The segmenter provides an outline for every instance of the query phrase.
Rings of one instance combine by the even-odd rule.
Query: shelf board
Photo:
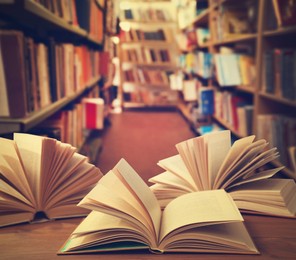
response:
[[[172,25],[176,24],[176,22],[172,20],[162,21],[164,20],[154,20],[148,21],[140,20],[136,20],[122,19],[124,20],[120,20],[120,22],[132,24],[131,25],[139,24],[142,25],[142,24],[144,25],[148,24],[146,25],[160,25],[158,24],[165,25]]]
[[[141,62],[127,61],[123,61],[122,64],[128,64],[133,65],[139,67],[151,67],[158,68],[156,67],[170,69],[175,70],[173,69],[178,69],[178,67],[176,65],[169,62],[161,62],[145,63]]]
[[[244,35],[238,35],[236,36],[234,35],[230,37],[223,40],[218,41],[214,41],[213,44],[215,46],[223,45],[228,44],[240,42],[247,41],[252,41],[256,39],[257,38],[257,34],[248,34]]]
[[[72,32],[79,35],[87,37],[87,32],[79,27],[73,26],[63,19],[57,16],[37,2],[30,0],[26,1],[24,1],[24,10],[33,14],[34,15],[39,17],[51,23],[56,25],[56,26]]]
[[[219,124],[223,126],[227,129],[228,129],[236,136],[240,138],[245,137],[242,135],[236,130],[228,123],[226,122],[222,119],[217,117],[218,116],[213,115],[213,119],[219,123]]]
[[[260,96],[273,101],[296,108],[296,100],[290,100],[277,96],[276,95],[262,92],[259,93]]]
[[[124,101],[123,106],[125,108],[130,109],[128,108],[135,109],[157,109],[155,110],[162,109],[176,109],[177,104],[148,104],[137,102],[130,102]]]
[[[164,45],[168,47],[166,48],[170,48],[170,46],[174,43],[173,41],[159,40],[142,40],[140,41],[121,41],[120,44],[123,45],[151,45],[155,46],[155,45],[159,46],[160,45]]]
[[[124,81],[123,83],[123,87],[126,83],[128,85],[132,85],[137,87],[148,88],[160,89],[164,90],[164,89],[168,90],[172,90],[170,88],[169,82],[168,84],[162,83],[142,83],[138,82]]]
[[[196,26],[201,25],[208,24],[208,19],[210,11],[209,8],[205,10],[200,13],[192,22],[193,25]]]
[[[96,78],[87,83],[85,88],[72,95],[68,97],[65,97],[39,110],[32,113],[24,118],[0,118],[0,134],[3,134],[13,132],[25,132],[27,131],[58,111],[65,106],[70,103],[83,94],[95,84],[101,77],[96,77]]]
[[[280,36],[284,34],[295,34],[296,32],[296,26],[293,26],[289,27],[282,27],[275,30],[272,30],[263,32],[263,36],[270,37]]]
[[[190,28],[202,25],[207,25],[208,23],[209,11],[210,13],[209,9],[204,10],[201,14],[200,14],[193,19],[190,23],[185,26],[181,28],[180,29],[180,30],[185,31]]]
[[[255,92],[255,88],[254,86],[242,85],[238,85],[237,87],[236,85],[236,89],[240,90],[241,91],[254,94]]]
[[[8,18],[12,19],[21,26],[28,28],[35,31],[41,31],[44,35],[48,34],[52,34],[60,38],[67,38],[72,40],[75,39],[86,41],[91,43],[97,46],[101,46],[102,43],[91,37],[87,31],[83,29],[78,26],[72,25],[62,18],[53,13],[37,2],[32,0],[20,1],[8,1],[0,0],[0,14],[2,14]],[[25,23],[19,23],[21,16]]]

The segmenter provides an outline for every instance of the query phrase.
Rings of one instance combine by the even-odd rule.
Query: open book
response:
[[[23,222],[79,216],[84,216],[88,214],[88,210],[78,207],[77,204],[94,186],[102,176],[101,171],[93,165],[89,163],[87,157],[76,153],[76,148],[51,138],[28,134],[14,133],[14,141],[0,137],[0,227]]]
[[[148,249],[152,252],[162,253],[167,252],[202,252],[248,254],[259,254],[245,227],[241,214],[230,196],[223,190],[208,191],[191,193],[179,197],[167,205],[163,212],[154,194],[129,164],[122,158],[113,169],[103,176],[96,186],[78,205],[82,207],[93,210],[74,231],[57,254],[68,254],[125,250]]]
[[[296,213],[296,185],[293,179],[280,179],[270,178],[284,167],[273,168],[266,170],[261,170],[265,165],[278,157],[278,153],[275,148],[267,149],[268,143],[264,140],[255,140],[255,136],[249,136],[235,141],[231,147],[231,138],[229,130],[210,133],[184,141],[176,145],[179,154],[170,157],[159,161],[158,165],[166,171],[149,179],[150,182],[154,183],[150,188],[154,192],[163,208],[172,200],[181,195],[192,192],[207,190],[225,189],[233,198],[239,209],[243,212],[289,217],[295,217]]]

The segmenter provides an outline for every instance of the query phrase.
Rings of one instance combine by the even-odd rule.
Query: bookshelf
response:
[[[213,68],[211,76],[206,79],[197,72],[197,68],[193,66],[188,68],[186,61],[183,70],[185,77],[197,80],[197,89],[203,86],[214,87],[214,113],[208,122],[199,122],[199,118],[193,115],[198,105],[198,96],[194,105],[182,102],[181,110],[198,134],[203,123],[219,125],[223,129],[230,129],[234,138],[240,138],[252,134],[268,140],[272,146],[277,146],[281,156],[276,165],[285,165],[284,173],[290,177],[295,178],[296,174],[287,150],[291,146],[295,146],[296,95],[294,74],[295,68],[295,35],[296,31],[295,24],[295,6],[290,6],[291,17],[285,18],[284,5],[274,6],[279,1],[270,1],[266,0],[238,2],[229,0],[218,1],[214,0],[209,0],[206,7],[202,9],[185,22],[180,22],[185,25],[180,30],[185,36],[190,31],[200,28],[208,28],[210,35],[209,40],[204,44],[194,44],[185,50],[181,48],[181,55],[192,56],[199,52],[212,54],[212,64]],[[189,1],[193,6],[198,7],[198,1]],[[185,39],[188,46],[188,37],[183,37],[183,47]],[[222,77],[228,77],[228,81]],[[241,59],[245,55],[245,60]]]
[[[1,49],[1,72],[4,76],[0,86],[2,97],[1,101],[0,134],[7,137],[14,132],[35,132],[38,126],[65,109],[72,111],[76,118],[72,118],[72,126],[78,130],[70,133],[76,141],[70,144],[79,148],[87,137],[82,131],[81,109],[81,100],[85,97],[99,97],[99,83],[101,79],[100,70],[100,57],[104,44],[104,1],[89,0],[85,1],[76,0],[66,1],[47,1],[20,0],[16,1],[0,1],[0,27]],[[13,83],[9,80],[15,76],[10,76],[12,67],[18,80]],[[13,65],[7,61],[16,57],[20,58]],[[20,112],[14,115],[12,107],[16,107]],[[21,100],[21,106],[17,100]]]
[[[173,35],[177,26],[173,19],[175,16],[175,10],[169,1],[121,1],[120,6],[120,41],[119,48],[121,84],[120,86],[122,103],[124,107],[153,107],[174,106],[178,100],[178,93],[170,88],[169,75],[176,70],[175,54],[177,49],[175,44]]]

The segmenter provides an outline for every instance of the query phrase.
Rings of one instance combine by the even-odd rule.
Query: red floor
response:
[[[103,148],[97,159],[96,164],[104,174],[107,172],[122,158],[126,159],[144,180],[148,183],[149,178],[163,171],[157,164],[158,161],[165,158],[177,154],[175,144],[184,140],[194,137],[194,133],[190,129],[187,123],[177,111],[160,112],[140,111],[125,111],[121,114],[114,114],[110,115],[111,125],[106,127],[102,135]]]

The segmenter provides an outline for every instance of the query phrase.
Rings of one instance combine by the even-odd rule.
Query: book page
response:
[[[226,155],[229,151],[231,146],[231,139],[230,132],[231,131],[227,130],[226,131],[222,131],[214,132],[213,133],[204,135],[205,140],[207,145],[208,159],[208,177],[209,189],[212,189],[217,175],[220,167],[224,160]]]
[[[178,177],[171,172],[170,171],[166,171],[153,177],[148,180],[151,182],[157,184],[163,185],[172,189],[174,189],[189,192],[193,192],[197,190],[193,190],[188,187],[188,183]],[[170,197],[169,195],[168,193],[168,197]]]
[[[207,176],[207,169],[205,165],[206,157],[206,153],[204,144],[203,139],[203,137],[196,137],[176,144],[176,147],[178,151],[194,182],[197,191],[198,190],[203,190],[208,186],[206,181],[204,177],[202,176]],[[197,151],[199,152],[201,153],[197,153]]]
[[[114,169],[106,174],[93,189],[78,205],[92,210],[96,210],[102,212],[125,219],[130,222],[138,226],[147,237],[149,237],[150,242],[155,246],[158,234],[161,212],[159,204],[156,199],[155,195],[138,175],[124,159],[121,159]]]
[[[120,249],[130,248],[128,244],[132,244],[132,242],[139,241],[137,243],[146,244],[146,249],[149,245],[149,241],[142,236],[141,232],[139,232],[138,228],[123,219],[116,217],[100,212],[92,211],[80,224],[74,231],[71,236],[61,249],[59,253],[70,252],[74,250],[78,251],[83,249],[83,251],[91,251],[95,247],[94,251],[102,251],[109,250],[113,251],[112,243],[116,243],[125,242],[126,246]],[[106,240],[108,242],[106,245]]]
[[[44,202],[44,211],[48,211],[50,208],[58,206],[62,202],[67,204],[67,198],[72,198],[76,195],[78,195],[78,202],[80,201],[90,188],[94,186],[99,180],[102,176],[100,170],[93,165],[88,163],[84,163],[79,165],[76,169],[73,169],[67,179],[61,182],[59,186],[52,190],[43,198],[47,199]]]
[[[177,154],[177,155],[169,157],[165,159],[160,160],[158,163],[159,166],[177,176],[180,180],[181,181],[186,182],[186,186],[189,186],[186,188],[196,191],[197,188],[195,184],[194,180],[191,175],[179,154]]]
[[[209,188],[208,171],[208,159],[207,146],[205,140],[203,136],[194,139],[194,145],[193,147],[195,155],[195,161],[197,169],[197,170],[198,171],[191,174],[198,176],[195,178],[197,178],[199,185],[199,190],[205,190]]]
[[[267,144],[265,140],[262,139],[252,143],[243,149],[237,157],[224,172],[220,179],[220,182],[217,183],[218,187],[219,188],[223,188],[225,187],[225,183],[232,177],[231,173],[233,173],[237,174],[237,171],[241,170],[244,167],[252,160],[265,148]]]
[[[230,194],[233,198],[240,209],[252,212],[256,212],[274,215],[293,217],[296,217],[296,186],[295,182],[291,179],[275,179],[271,179],[259,180],[255,182],[245,184],[235,188],[230,191]]]
[[[284,166],[280,167],[262,171],[261,170],[259,174],[254,173],[251,177],[239,179],[238,181],[231,185],[227,186],[227,191],[232,188],[241,185],[253,182],[257,182],[257,181],[270,178],[276,174],[278,172],[284,168]]]
[[[256,174],[258,177],[261,173],[257,173],[256,170],[279,157],[279,155],[276,151],[276,147],[269,150],[262,152],[265,146],[266,145],[264,145],[253,149],[253,150],[248,151],[230,171],[228,171],[228,175],[225,180],[226,181],[222,184],[221,188],[226,188],[234,184],[235,184],[235,182],[241,178],[246,179],[247,179]]]
[[[121,182],[113,171],[109,171],[99,182],[83,199],[77,206],[105,213],[111,216],[119,217],[129,222],[138,227],[138,228],[147,237],[152,237],[155,242],[155,238],[153,235],[153,227],[150,220],[142,206],[135,197],[122,182]],[[110,184],[112,186],[110,189]]]
[[[66,165],[60,171],[53,179],[51,185],[48,185],[48,189],[46,193],[44,194],[44,198],[47,198],[51,196],[63,187],[71,182],[75,180],[75,183],[79,182],[79,177],[73,177],[77,175],[81,177],[85,174],[86,174],[88,168],[86,161],[89,159],[85,156],[77,153],[74,153],[72,157],[71,157]],[[76,170],[80,168],[80,170],[78,171]],[[82,170],[81,167],[82,167],[84,168]]]
[[[243,149],[252,143],[255,137],[256,136],[249,136],[237,140],[234,142],[227,154],[221,166],[220,167],[215,180],[214,183],[214,187],[215,189],[218,188],[216,184],[221,182],[222,175],[225,173],[226,170],[232,163],[234,161],[239,157],[239,155]]]
[[[35,200],[24,169],[15,141],[3,138],[0,138],[0,169],[1,173],[8,181],[14,185],[17,189],[26,199],[26,201],[29,200],[28,204],[35,205]]]
[[[22,160],[25,171],[28,180],[33,193],[37,203],[37,211],[41,210],[40,200],[40,196],[41,192],[40,189],[41,163],[42,147],[43,137],[28,134],[20,133],[14,133],[14,139],[18,147],[19,153]]]
[[[124,180],[130,189],[136,197],[144,206],[153,224],[155,239],[158,236],[160,227],[161,215],[161,210],[158,201],[153,193],[146,184],[130,165],[122,158],[115,167],[123,178],[122,181]]]
[[[192,225],[195,227],[203,226],[223,222],[236,222],[243,221],[243,219],[235,204],[228,194],[223,190],[212,190],[208,191],[202,191],[186,194],[179,197],[169,203],[163,212],[162,224],[161,228],[160,239],[161,242],[170,233],[180,228]]]

